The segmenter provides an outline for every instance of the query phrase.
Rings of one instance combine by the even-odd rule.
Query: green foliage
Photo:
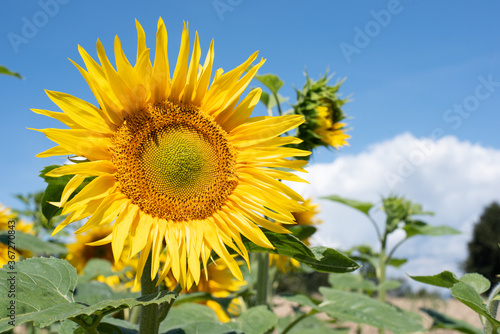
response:
[[[433,323],[430,328],[430,330],[439,329],[449,329],[468,334],[480,334],[484,332],[481,330],[463,321],[449,316],[431,309],[421,308],[420,310],[424,312],[429,315],[433,319]]]
[[[452,273],[448,271],[444,271],[436,275],[428,276],[410,276],[410,278],[423,283],[440,287],[449,288],[450,288],[455,284],[459,282],[458,278]]]
[[[54,258],[33,258],[16,263],[16,275],[15,279],[16,291],[16,325],[32,321],[36,327],[44,327],[58,321],[70,319],[86,328],[95,328],[104,316],[126,308],[154,304],[171,303],[175,298],[175,294],[165,291],[137,298],[116,298],[112,292],[102,285],[84,286],[85,291],[83,299],[76,298],[75,291],[77,287],[77,278],[76,271],[67,261]],[[4,306],[11,302],[7,299],[9,287],[8,279],[13,276],[5,266],[0,271],[0,300]],[[0,313],[0,332],[10,328],[7,308],[1,308]],[[86,297],[91,299],[92,306],[78,301],[79,299],[84,301]]]
[[[3,75],[14,76],[20,79],[24,79],[23,78],[19,73],[11,71],[7,68],[5,66],[1,66],[0,64],[0,75]]]
[[[250,334],[263,334],[267,333],[277,326],[278,322],[278,318],[276,314],[271,311],[264,305],[250,308],[240,315],[234,322],[230,323],[231,327],[243,333]]]
[[[15,245],[17,250],[23,250],[32,252],[32,254],[36,256],[41,255],[50,255],[65,254],[67,251],[66,247],[61,244],[55,242],[43,241],[38,237],[33,235],[26,234],[20,231],[16,231],[15,238]],[[8,244],[8,231],[0,231],[0,243]]]
[[[333,328],[327,323],[316,317],[309,316],[305,318],[300,318],[305,316],[301,313],[290,316],[284,318],[280,318],[279,325],[279,329],[284,329],[295,321],[299,320],[286,334],[349,334],[349,328]]]
[[[33,222],[33,231],[38,235],[42,235],[45,229],[52,229],[49,223],[42,213],[42,204],[44,195],[43,191],[37,191],[39,192],[29,193],[27,195],[17,194],[14,196],[23,203],[24,207],[22,210],[14,210],[19,216],[24,217],[28,220]]]
[[[369,202],[364,202],[352,199],[344,198],[340,196],[336,195],[333,195],[329,196],[321,197],[322,199],[326,199],[344,204],[363,213],[368,216],[369,215],[369,211],[374,207],[374,204]]]
[[[356,270],[359,266],[357,263],[345,255],[333,249],[322,247],[314,247],[310,248],[301,242],[298,238],[291,234],[282,234],[263,229],[262,231],[268,239],[275,246],[275,250],[258,246],[247,239],[243,237],[243,243],[249,252],[254,252],[276,254],[287,256],[293,258],[317,271],[324,272],[348,272]]]
[[[481,296],[482,293],[489,289],[490,282],[484,277],[478,274],[467,274],[458,279],[452,272],[445,271],[437,275],[431,276],[409,276],[412,278],[420,282],[450,289],[451,295],[461,302],[486,319],[488,323],[487,325],[495,332],[500,328],[500,321],[496,320],[496,308],[494,308],[494,313],[491,313],[491,303],[498,303],[493,298],[489,301],[485,301]]]
[[[343,321],[349,321],[361,324],[366,324],[377,328],[390,330],[396,333],[406,333],[425,330],[421,324],[421,320],[418,315],[398,309],[385,303],[373,299],[358,293],[338,290],[325,287],[321,287],[320,292],[324,297],[324,301],[315,306],[310,300],[302,298],[306,301],[305,305],[312,307],[318,312],[323,312],[335,319],[340,319]],[[299,299],[295,299],[294,301],[301,303]]]
[[[398,228],[399,223],[405,223],[405,226],[410,225],[417,223],[417,221],[413,220],[411,216],[420,215],[433,215],[433,212],[426,212],[422,210],[421,205],[412,202],[402,197],[390,196],[382,199],[382,208],[386,214],[386,232],[387,234],[392,232]],[[427,225],[426,223],[418,221],[419,226],[423,226]],[[418,232],[418,229],[415,229],[415,231],[411,230],[415,236]],[[407,238],[409,237],[407,234]]]
[[[108,260],[93,258],[88,261],[83,269],[83,273],[79,276],[78,281],[81,283],[86,283],[90,282],[102,274],[105,278],[106,277],[116,274],[116,273],[112,271],[112,264]]]
[[[361,275],[351,274],[330,274],[328,280],[331,286],[336,289],[349,291],[352,290],[359,290],[368,292],[372,292],[378,289],[374,282],[369,280],[365,280]]]
[[[263,75],[256,75],[254,78],[260,82],[270,90],[273,94],[277,94],[279,90],[283,85],[285,83],[276,75],[270,74],[267,74]]]
[[[317,230],[317,228],[311,225],[294,225],[290,226],[287,226],[287,228],[294,236],[300,240],[305,240],[314,234]]]
[[[267,109],[269,114],[272,114],[272,109],[288,101],[289,99],[278,94],[274,95],[274,94],[269,95],[268,93],[264,92],[262,92],[260,101],[265,105]]]
[[[47,184],[41,203],[42,207],[42,212],[46,219],[50,222],[52,218],[61,214],[62,209],[55,206],[48,202],[59,202],[61,198],[64,188],[74,175],[67,175],[59,177],[50,177],[46,176],[46,174],[56,168],[61,167],[61,165],[51,165],[46,167],[40,172],[39,176],[42,177]],[[82,183],[73,193],[70,197],[70,199],[72,198],[80,191],[91,181],[96,177],[87,177]]]
[[[468,244],[468,256],[463,265],[463,269],[468,273],[476,272],[486,277],[491,283],[496,284],[500,282],[498,275],[500,272],[500,249],[499,245],[500,239],[500,205],[494,202],[485,208],[479,219],[476,223],[473,230],[472,239]]]

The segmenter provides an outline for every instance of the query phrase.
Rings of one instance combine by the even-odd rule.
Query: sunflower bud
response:
[[[343,80],[332,86],[328,85],[329,78],[325,75],[317,81],[313,81],[306,73],[306,82],[301,92],[297,89],[297,101],[293,108],[293,113],[305,116],[305,122],[298,127],[296,136],[304,141],[298,145],[298,148],[311,151],[319,146],[333,147],[336,149],[348,144],[347,140],[351,136],[345,133],[346,129],[346,123],[342,122],[346,117],[341,108],[348,100],[348,98],[341,99],[338,92]],[[305,157],[302,159],[307,159],[310,157]]]

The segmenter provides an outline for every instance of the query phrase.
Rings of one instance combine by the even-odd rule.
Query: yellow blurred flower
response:
[[[333,111],[329,108],[325,106],[319,106],[316,108],[317,112],[317,121],[318,127],[313,131],[320,136],[322,141],[333,147],[338,149],[343,146],[349,145],[347,141],[351,136],[345,133],[346,129],[346,123],[336,122],[333,119]]]
[[[0,231],[14,231],[13,234],[15,237],[15,233],[19,231],[24,233],[33,235],[33,225],[25,222],[17,217],[17,215],[11,212],[10,208],[3,206],[5,205],[0,204]],[[32,256],[32,252],[26,250],[14,249],[5,244],[0,243],[0,268],[4,265],[10,261],[18,261],[20,257],[24,258],[28,258]],[[11,255],[14,255],[15,259],[11,259]],[[13,239],[14,243],[15,245],[15,239]]]
[[[307,209],[302,212],[294,212],[292,213],[295,219],[297,225],[316,225],[324,222],[315,216],[320,212],[319,208],[319,204],[313,204],[310,197],[302,205]],[[269,261],[270,266],[275,266],[280,271],[284,273],[295,268],[299,268],[300,264],[296,259],[290,258],[286,256],[275,254],[270,254]],[[300,240],[305,244],[309,246],[309,242],[308,238]]]
[[[112,270],[116,272],[121,271],[127,267],[131,267],[131,271],[123,274],[130,280],[134,278],[131,272],[134,272],[138,262],[137,258],[127,259],[129,249],[128,245],[125,245],[125,251],[122,256],[118,261],[114,261],[112,249],[110,244],[101,244],[98,242],[111,233],[112,227],[108,226],[100,229],[94,229],[84,234],[77,235],[74,243],[67,245],[68,251],[66,258],[67,261],[76,268],[78,273],[82,272],[88,262],[92,259],[101,259],[109,261],[112,265]],[[96,280],[105,283],[114,288],[118,288],[121,282],[119,274],[107,276],[101,275],[96,278]],[[132,287],[132,282],[127,282],[126,287]]]

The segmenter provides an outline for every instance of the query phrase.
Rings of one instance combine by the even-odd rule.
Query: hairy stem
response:
[[[269,254],[265,253],[258,253],[258,268],[257,287],[256,305],[268,305],[268,296],[269,274]]]
[[[151,305],[143,306],[141,309],[140,322],[140,334],[158,334],[159,329],[158,314],[158,305],[153,304]],[[152,294],[158,292],[158,288],[156,285],[157,281],[157,277],[152,281],[151,275],[152,257],[151,253],[150,253],[144,267],[143,272],[141,279],[141,296]]]

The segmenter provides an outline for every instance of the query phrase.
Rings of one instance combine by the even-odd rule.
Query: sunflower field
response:
[[[216,51],[213,39],[206,50],[201,48],[200,36],[184,21],[179,46],[168,44],[167,26],[160,16],[155,36],[147,36],[139,20],[135,21],[137,53],[128,55],[118,35],[114,39],[114,49],[108,50],[97,39],[96,56],[78,45],[79,59],[69,59],[84,79],[95,101],[58,91],[45,90],[53,106],[52,110],[32,108],[33,113],[59,121],[60,128],[30,128],[54,143],[38,154],[38,158],[65,157],[64,164],[46,166],[39,174],[46,186],[42,192],[18,196],[20,207],[0,206],[0,333],[114,333],[118,334],[201,333],[295,334],[304,333],[368,333],[369,328],[380,333],[421,333],[441,328],[467,333],[499,333],[500,321],[496,319],[500,289],[476,272],[459,276],[447,270],[431,276],[411,276],[409,280],[448,289],[449,294],[481,317],[483,329],[432,309],[423,310],[433,323],[425,325],[421,313],[392,305],[388,295],[401,288],[401,281],[391,279],[388,271],[412,260],[396,255],[407,240],[419,237],[439,238],[460,233],[448,225],[433,226],[424,220],[435,213],[423,210],[423,206],[401,195],[389,194],[374,203],[341,196],[334,191],[321,198],[358,212],[376,237],[377,247],[362,245],[342,250],[318,244],[319,227],[330,222],[319,218],[320,205],[294,188],[296,183],[304,183],[309,161],[320,148],[336,154],[350,144],[354,120],[344,111],[351,98],[343,94],[344,80],[327,73],[316,78],[304,72],[304,83],[293,98],[282,96],[284,84],[279,75],[267,73],[258,51],[248,55],[229,71],[214,67]],[[254,106],[263,105],[268,115],[253,116]],[[18,77],[22,76],[2,66],[2,74]],[[278,304],[289,305],[287,314],[276,311]],[[404,235],[396,244],[388,241],[395,234]],[[383,224],[379,224],[376,215],[383,215]],[[128,45],[132,42],[128,36],[122,40]]]

